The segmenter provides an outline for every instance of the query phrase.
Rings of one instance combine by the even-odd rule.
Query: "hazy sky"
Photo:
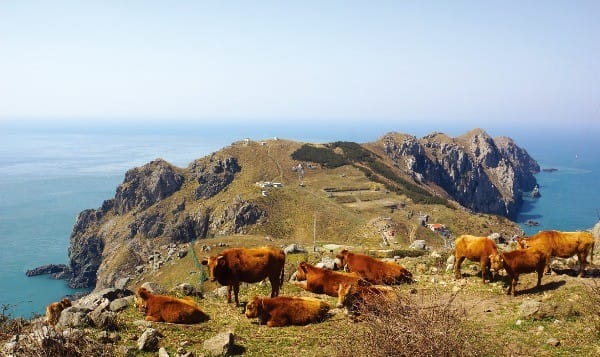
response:
[[[526,120],[545,125],[554,123],[600,125],[600,1],[162,1],[60,1],[0,0],[0,119],[23,117],[52,118],[153,118],[234,119],[245,118],[331,120],[353,119],[471,123],[515,123]]]

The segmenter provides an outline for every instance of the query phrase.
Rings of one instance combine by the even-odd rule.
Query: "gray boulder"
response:
[[[91,321],[88,315],[91,311],[89,308],[72,306],[62,311],[58,322],[57,327],[61,328],[65,328],[69,327],[78,328],[87,327],[91,325]]]
[[[152,328],[147,328],[142,334],[140,338],[138,339],[137,344],[138,350],[148,352],[153,352],[158,350],[158,346],[160,339],[162,336],[158,331]]]
[[[203,346],[209,355],[214,356],[219,356],[230,355],[231,351],[234,344],[234,334],[230,331],[220,333],[214,337],[209,339],[205,341]]]

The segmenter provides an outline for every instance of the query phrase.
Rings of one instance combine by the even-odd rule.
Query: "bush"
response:
[[[336,340],[338,352],[342,356],[356,355],[387,356],[472,356],[483,355],[485,350],[478,341],[478,334],[465,323],[465,312],[452,305],[453,296],[442,302],[429,305],[420,305],[406,296],[399,295],[397,301],[383,300],[373,304],[359,306],[359,312],[361,320],[357,329],[358,333],[351,338],[342,336]]]

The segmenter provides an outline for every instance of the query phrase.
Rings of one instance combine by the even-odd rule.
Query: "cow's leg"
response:
[[[550,275],[551,273],[550,263],[551,261],[551,256],[549,253],[546,258],[545,267],[545,273],[546,275]]]
[[[267,326],[270,327],[275,327],[286,326],[289,322],[287,318],[283,316],[277,317],[271,316],[270,320],[268,321],[267,322]]]
[[[512,290],[512,296],[515,297],[516,295],[516,288],[518,281],[518,275],[514,275],[512,279],[511,280],[511,286],[510,290]]]
[[[238,283],[234,284],[233,285],[234,297],[236,306],[239,306],[239,292],[240,284]]]
[[[587,262],[587,252],[581,253],[583,252],[579,252],[578,254],[578,258],[580,263],[580,269],[579,267],[578,277],[583,277],[585,272],[585,266]]]
[[[144,318],[148,321],[155,322],[160,322],[163,320],[159,317],[156,317],[148,315]]]
[[[482,258],[481,260],[480,258],[480,266],[482,277],[482,283],[485,284],[485,279],[487,268],[489,264],[489,259]]]
[[[280,287],[280,285],[279,287],[280,282],[278,274],[277,276],[269,276],[269,280],[272,288],[271,297],[275,297],[278,296]]]
[[[466,257],[462,256],[455,259],[455,264],[454,268],[455,274],[455,279],[461,279],[461,276],[460,267],[465,258]]]
[[[232,285],[227,285],[227,302],[230,303],[231,303],[231,297]]]
[[[536,288],[539,288],[541,285],[541,281],[543,274],[543,268],[538,268],[537,270],[537,274],[538,276]]]

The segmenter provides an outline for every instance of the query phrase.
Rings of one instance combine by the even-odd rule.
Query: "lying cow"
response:
[[[469,235],[462,235],[455,240],[455,256],[454,271],[456,280],[462,278],[460,267],[465,258],[475,262],[479,261],[482,277],[482,281],[485,285],[485,276],[490,268],[490,258],[498,255],[498,250],[496,245],[493,240],[486,237],[480,237]]]
[[[231,303],[231,291],[233,287],[236,306],[239,306],[239,300],[238,295],[241,282],[256,283],[268,278],[271,284],[271,297],[277,296],[283,283],[285,259],[285,255],[283,250],[270,247],[264,247],[260,248],[236,248],[226,249],[218,255],[205,259],[200,263],[207,265],[210,281],[217,281],[221,284],[227,286],[227,302]]]
[[[315,298],[305,297],[292,297],[284,296],[268,298],[262,298],[257,296],[246,305],[245,314],[247,318],[258,318],[259,324],[265,324],[270,327],[276,327],[290,325],[305,325],[314,322],[318,322],[325,319],[330,308],[327,303]]]
[[[365,286],[361,286],[353,284],[341,283],[338,289],[338,297],[337,308],[345,308],[345,313],[356,321],[363,311],[389,310],[389,303],[398,303],[398,296],[394,289],[388,286],[377,285]]]
[[[343,283],[357,285],[361,278],[355,273],[347,273],[334,271],[327,269],[316,267],[306,262],[301,262],[298,267],[296,278],[298,280],[306,280],[292,283],[308,291],[318,294],[325,294],[329,296],[336,297],[338,296],[338,286]]]
[[[141,286],[137,291],[136,303],[138,310],[144,314],[147,321],[158,322],[163,322],[185,324],[190,324],[202,322],[208,320],[209,316],[202,311],[192,299],[181,299],[169,296],[161,295],[155,295]]]
[[[409,283],[413,283],[412,275],[409,271],[399,264],[391,262],[384,262],[363,254],[352,253],[345,249],[340,252],[336,257],[335,262],[335,268],[346,269],[357,274],[372,284],[383,284],[392,285],[404,282]]]
[[[549,231],[541,231],[536,234],[528,238],[520,237],[516,237],[517,246],[522,249],[529,247],[534,247],[544,252],[547,256],[546,267],[546,274],[550,274],[550,260],[552,256],[567,258],[577,255],[580,265],[578,276],[583,276],[585,272],[585,266],[587,263],[587,257],[590,253],[590,260],[593,264],[593,252],[595,241],[591,233],[587,232],[571,232]]]
[[[71,306],[71,302],[69,298],[65,298],[58,302],[54,302],[49,304],[46,309],[46,320],[47,324],[52,326],[56,325],[59,319],[61,314],[64,309]]]
[[[518,280],[520,274],[526,273],[537,272],[538,276],[536,288],[540,287],[547,256],[544,252],[534,248],[529,248],[525,249],[519,249],[508,252],[504,252],[491,258],[491,269],[494,271],[505,269],[509,278],[510,284],[507,294],[515,296],[516,292],[516,287]]]

